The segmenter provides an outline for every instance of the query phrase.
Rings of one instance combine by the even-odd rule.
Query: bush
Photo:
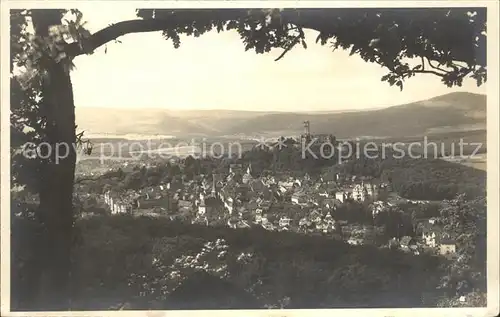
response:
[[[415,307],[421,305],[419,298],[422,292],[428,288],[425,282],[432,279],[437,269],[437,260],[423,256],[418,257],[368,246],[354,247],[333,239],[308,236],[287,232],[273,232],[256,229],[241,229],[235,230],[225,227],[207,227],[144,217],[137,218],[127,215],[93,217],[80,220],[78,226],[83,235],[84,244],[75,249],[75,288],[81,291],[74,295],[81,299],[91,299],[105,294],[112,298],[126,298],[132,302],[140,303],[138,309],[145,309],[156,302],[157,308],[167,304],[169,295],[188,278],[201,271],[223,279],[238,289],[243,290],[253,295],[263,307],[316,308],[353,306],[362,307],[368,305],[395,306],[394,298],[404,298],[397,303],[398,307]],[[81,306],[95,305],[95,302],[79,300]],[[393,275],[395,268],[399,273],[399,277]]]

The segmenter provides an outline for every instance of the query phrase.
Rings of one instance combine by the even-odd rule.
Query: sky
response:
[[[461,88],[447,88],[437,76],[422,74],[408,79],[402,92],[379,79],[388,72],[376,64],[366,63],[357,55],[349,56],[347,51],[332,51],[330,47],[314,43],[317,32],[307,30],[306,37],[308,48],[304,49],[299,44],[279,61],[274,61],[283,51],[275,49],[269,53],[257,54],[252,50],[246,52],[237,32],[211,32],[198,37],[181,37],[181,48],[175,49],[171,41],[164,40],[159,32],[126,35],[119,38],[122,43],[108,43],[106,49],[103,45],[91,55],[78,56],[74,61],[76,68],[72,73],[75,103],[76,107],[148,108],[160,108],[177,110],[186,109],[220,109],[266,111],[312,111],[357,110],[384,107],[417,101],[456,91],[466,91],[485,94],[485,85],[478,88],[473,80],[466,80]],[[126,8],[114,8],[110,10],[82,9],[83,20],[87,21],[86,28],[93,33],[115,22],[136,18],[134,10]]]

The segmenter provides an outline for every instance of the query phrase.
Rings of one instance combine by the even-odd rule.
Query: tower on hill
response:
[[[310,135],[310,122],[307,120],[303,122],[304,128],[304,136],[307,137]]]

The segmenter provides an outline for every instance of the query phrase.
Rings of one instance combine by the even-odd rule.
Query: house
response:
[[[251,227],[249,223],[248,225],[248,222],[244,220],[241,220],[237,222],[236,227],[239,228],[247,228]]]
[[[409,236],[405,236],[401,238],[399,242],[402,249],[406,251],[408,251],[410,250],[412,245],[415,245],[415,242],[413,238]]]
[[[323,220],[328,224],[331,225],[335,224],[335,221],[332,216],[330,212],[327,212],[327,213]]]
[[[104,193],[104,201],[106,205],[109,205],[110,201],[110,192],[108,191]]]
[[[247,209],[243,206],[238,206],[235,211],[237,211],[237,213],[238,217],[242,218],[243,216],[244,215],[249,214],[248,209]]]
[[[386,210],[389,206],[388,204],[382,201],[376,201],[369,207],[371,207],[372,213],[372,217],[374,218],[380,213]]]
[[[365,185],[366,195],[367,193],[367,198],[371,200],[377,200],[377,199],[379,195],[379,189],[377,185],[372,183],[369,183]]]
[[[274,225],[272,223],[268,222],[262,222],[261,226],[265,229],[268,230],[272,231],[273,229],[274,231]]]
[[[241,173],[242,171],[242,165],[240,164],[230,164],[229,169],[229,173],[232,174]]]
[[[343,204],[338,200],[336,199],[327,199],[324,201],[324,205],[326,208],[335,210],[337,208]]]
[[[185,200],[179,200],[178,203],[178,207],[179,211],[186,212],[188,212],[192,210],[193,204],[191,201]]]
[[[438,221],[438,219],[434,217],[430,218],[429,217],[428,222],[431,224],[436,224]]]
[[[281,218],[280,218],[279,222],[279,226],[282,227],[288,226],[290,225],[291,219],[287,217],[283,217]]]
[[[439,234],[440,234],[439,230],[436,229],[438,228],[432,228],[435,226],[423,224],[422,229],[422,240],[424,244],[430,247],[436,247],[437,243],[436,244],[436,239],[437,239]]]
[[[322,230],[324,234],[329,233],[331,233],[335,231],[335,227],[333,225],[326,223],[324,223],[323,226]]]
[[[299,191],[292,194],[291,199],[292,203],[297,204],[302,204],[306,202],[307,201],[307,197],[305,193],[303,191]]]
[[[310,231],[314,230],[315,226],[315,224],[310,220],[306,218],[301,218],[299,222],[299,228],[302,230],[307,232]]]
[[[224,201],[224,207],[228,210],[229,214],[232,214],[234,210],[235,200],[231,197],[227,197]]]
[[[202,216],[206,214],[206,207],[205,200],[203,199],[198,206],[198,213],[201,217]]]
[[[320,196],[326,198],[327,198],[331,195],[325,190],[321,190],[323,191],[319,191],[318,194]]]
[[[302,186],[302,182],[298,179],[297,178],[294,182],[294,186],[299,187],[301,187]]]
[[[200,215],[196,217],[192,220],[192,222],[190,223],[195,224],[203,224],[208,226],[208,220],[206,216],[200,216]]]
[[[422,228],[422,239],[427,246],[434,248],[438,247],[438,252],[442,255],[453,255],[456,251],[456,243],[452,240],[448,234],[442,231],[442,228],[434,224],[428,223],[423,223]]]
[[[356,238],[352,237],[347,240],[347,242],[348,244],[353,245],[362,245],[363,243],[363,239],[359,238]]]
[[[376,200],[378,195],[378,189],[376,185],[369,183],[365,183],[362,180],[361,184],[357,184],[354,186],[352,195],[355,200],[363,201],[368,200]]]
[[[363,184],[356,184],[353,189],[352,195],[353,193],[353,199],[356,200],[360,201],[364,201],[366,198],[365,188],[364,188]]]
[[[257,214],[256,213],[254,222],[258,224],[259,223],[261,223],[263,218],[261,214]]]
[[[228,219],[227,224],[230,228],[236,229],[239,221],[240,220],[235,217],[232,217]]]
[[[322,221],[322,216],[320,212],[316,210],[313,210],[309,215],[309,219],[313,222],[318,223]]]
[[[270,186],[277,183],[276,178],[273,176],[268,176],[264,178],[262,178],[263,183],[268,186]]]
[[[278,185],[281,191],[281,188],[284,188],[284,191],[282,192],[285,192],[293,188],[294,184],[294,182],[292,181],[280,181],[279,180]]]
[[[455,241],[452,240],[447,238],[443,238],[438,240],[439,252],[439,254],[446,256],[448,255],[452,255],[456,253],[456,245]]]
[[[251,163],[250,163],[245,174],[243,175],[242,180],[242,181],[244,184],[248,184],[249,182],[253,180],[253,178],[251,174],[252,170],[251,165]]]
[[[317,222],[315,227],[317,227],[315,228],[319,231],[325,231],[327,229],[328,225],[326,223],[322,222]]]
[[[299,227],[307,226],[310,221],[306,220],[308,219],[304,217],[305,218],[301,218],[299,221]]]
[[[342,204],[345,200],[345,193],[343,192],[337,192],[335,195],[335,199],[339,200]]]
[[[278,193],[281,194],[281,195],[286,193],[287,192],[287,188],[281,185],[278,185]]]

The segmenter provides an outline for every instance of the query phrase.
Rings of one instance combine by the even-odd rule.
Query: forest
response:
[[[395,307],[418,307],[436,305],[431,302],[422,303],[421,296],[425,293],[431,295],[437,292],[435,286],[439,283],[441,258],[426,255],[418,257],[393,250],[381,250],[371,246],[353,247],[336,240],[282,232],[272,232],[257,228],[236,230],[224,227],[210,227],[179,223],[144,217],[103,215],[78,221],[77,227],[83,234],[74,251],[73,259],[75,270],[72,275],[74,305],[73,309],[109,309],[126,301],[136,309],[145,309],[153,305],[158,309],[169,309],[168,295],[185,279],[199,269],[224,278],[253,295],[260,308]],[[36,272],[25,271],[36,267],[32,265],[22,265],[13,258],[16,265],[13,294],[20,292],[15,298],[24,298],[31,289],[22,281]],[[29,242],[30,238],[17,236],[16,242],[23,254],[16,253],[18,260],[29,262],[28,249],[32,250],[33,246],[21,245]],[[203,252],[205,244],[223,239],[223,246]],[[238,257],[243,254],[249,254],[247,262],[238,261]],[[15,306],[26,309],[31,303],[18,302]],[[204,292],[210,293],[210,285],[198,285],[207,288]],[[197,305],[196,300],[192,298],[192,305]],[[20,223],[14,223],[14,230]]]

